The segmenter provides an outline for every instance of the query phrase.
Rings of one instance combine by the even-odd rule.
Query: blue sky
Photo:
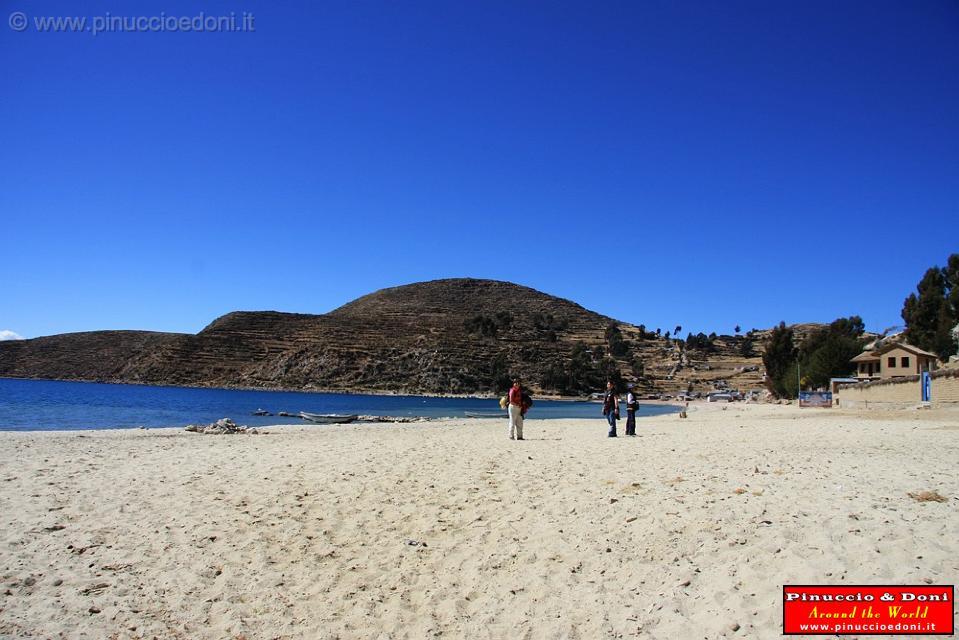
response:
[[[914,2],[611,2],[607,3],[421,2],[36,2],[4,1],[0,25],[0,181],[0,327],[27,337],[104,328],[196,332],[217,316],[236,309],[323,313],[372,290],[428,279],[467,276],[515,281],[638,325],[720,332],[860,314],[873,331],[898,323],[902,302],[926,269],[959,248],[959,4],[949,0]],[[253,13],[254,33],[38,33],[31,22],[23,33],[9,29],[9,12],[38,16],[190,16]]]

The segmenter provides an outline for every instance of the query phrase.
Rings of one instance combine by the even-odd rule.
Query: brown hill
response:
[[[470,393],[494,391],[509,374],[521,375],[538,392],[582,392],[603,382],[603,358],[608,355],[607,328],[616,322],[628,349],[613,359],[617,370],[649,391],[671,391],[691,385],[706,389],[722,377],[738,388],[758,387],[759,346],[750,358],[740,355],[742,337],[723,336],[714,341],[714,352],[681,351],[676,344],[554,296],[507,282],[469,279],[447,279],[379,290],[323,315],[264,312],[234,312],[218,318],[196,335],[130,331],[109,331],[66,334],[0,344],[0,376],[203,386],[427,393]],[[573,350],[579,349],[579,369],[574,365]]]

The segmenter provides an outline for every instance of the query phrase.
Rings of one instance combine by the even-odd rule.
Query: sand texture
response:
[[[508,441],[505,420],[452,420],[410,425],[360,425],[265,428],[269,435],[202,436],[178,430],[0,433],[0,638],[584,638],[772,638],[781,634],[781,585],[793,583],[956,584],[959,572],[959,414],[912,411],[866,415],[780,406],[701,406],[684,421],[675,416],[640,419],[637,438],[607,439],[602,420],[527,421],[525,442]],[[915,499],[922,491],[937,492],[945,501]]]

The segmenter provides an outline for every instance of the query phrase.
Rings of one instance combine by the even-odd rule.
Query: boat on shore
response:
[[[350,423],[358,419],[358,415],[354,414],[347,415],[343,414],[317,414],[304,412],[300,412],[299,417],[310,422],[321,424],[341,424]]]

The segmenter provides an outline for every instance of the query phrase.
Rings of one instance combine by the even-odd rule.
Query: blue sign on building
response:
[[[929,371],[923,371],[921,375],[921,379],[922,401],[927,402],[931,401],[931,377]]]

